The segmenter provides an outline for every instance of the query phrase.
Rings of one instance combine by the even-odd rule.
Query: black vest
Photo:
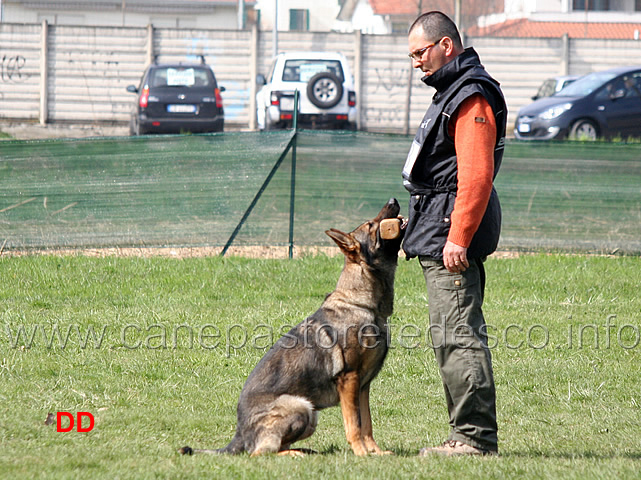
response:
[[[494,112],[497,128],[494,155],[494,178],[499,171],[503,154],[507,115],[507,107],[498,83],[486,72],[473,48],[467,48],[464,52],[433,74],[422,79],[424,83],[436,89],[432,102],[425,115],[412,144],[403,172],[404,185],[411,195],[409,208],[408,223],[403,245],[407,257],[424,256],[441,259],[450,227],[450,216],[453,210],[457,189],[457,162],[453,139],[448,134],[449,120],[464,100],[476,93],[482,94]],[[493,189],[482,221],[468,249],[468,258],[482,258],[494,252],[498,244],[501,221],[501,210],[497,192]]]

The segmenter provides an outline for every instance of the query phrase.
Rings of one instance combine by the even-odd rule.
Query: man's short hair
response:
[[[426,40],[438,41],[439,39],[447,36],[452,40],[457,48],[463,48],[462,41],[458,30],[454,22],[446,15],[439,11],[430,11],[421,15],[414,21],[409,30],[409,34],[416,28],[421,27]]]

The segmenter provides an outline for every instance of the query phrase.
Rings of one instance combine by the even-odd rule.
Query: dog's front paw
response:
[[[192,448],[188,446],[185,446],[181,448],[177,451],[182,455],[193,455],[193,450]]]
[[[368,453],[372,455],[394,455],[394,452],[387,450],[382,450],[376,443],[373,438],[369,437],[365,437],[364,442],[367,447]]]
[[[394,452],[389,450],[382,450],[374,452],[375,455],[394,455]]]

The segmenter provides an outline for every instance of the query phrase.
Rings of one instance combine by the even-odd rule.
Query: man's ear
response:
[[[353,253],[357,248],[356,242],[354,242],[353,238],[349,235],[336,229],[331,229],[324,232],[332,239],[345,254]]]
[[[445,51],[447,56],[453,55],[454,51],[454,44],[453,40],[449,37],[446,36],[441,39],[441,42]]]

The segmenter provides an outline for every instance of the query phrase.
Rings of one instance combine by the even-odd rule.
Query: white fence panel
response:
[[[586,39],[572,41],[570,45],[570,63],[571,73],[583,74],[591,72],[619,66],[636,65],[641,65],[641,41],[629,40],[616,40],[610,39],[604,40]]]
[[[20,25],[4,24],[0,30],[0,118],[21,118],[27,120],[37,120],[39,116],[40,87],[41,75],[40,71],[41,51],[41,25]]]
[[[178,62],[183,61],[198,62],[200,55],[204,56],[206,63],[210,65],[215,73],[218,84],[226,88],[222,94],[226,124],[247,125],[249,120],[249,99],[251,87],[250,68],[251,32],[245,31],[170,29],[154,29],[154,50],[159,62]]]
[[[48,95],[48,107],[50,121],[95,122],[127,122],[134,100],[133,96],[125,90],[128,84],[138,84],[140,77],[145,65],[147,36],[145,29],[133,28],[49,26],[48,66],[49,70]]]
[[[508,105],[508,133],[511,134],[518,111],[522,106],[529,104],[543,81],[550,77],[565,74],[562,70],[562,42],[561,38],[539,39],[493,38],[469,38],[466,44],[474,47],[487,71],[500,83]]]
[[[360,116],[362,128],[367,130],[384,131],[406,131],[409,122],[410,130],[417,126],[420,121],[419,115],[413,121],[410,117],[410,106],[426,105],[425,98],[431,98],[431,94],[426,87],[421,88],[419,77],[411,72],[411,63],[407,55],[407,39],[399,36],[376,36],[370,35],[363,38],[362,47],[362,96]],[[412,83],[413,94],[408,103],[408,95],[410,91],[410,79]],[[425,113],[420,111],[420,118]]]

